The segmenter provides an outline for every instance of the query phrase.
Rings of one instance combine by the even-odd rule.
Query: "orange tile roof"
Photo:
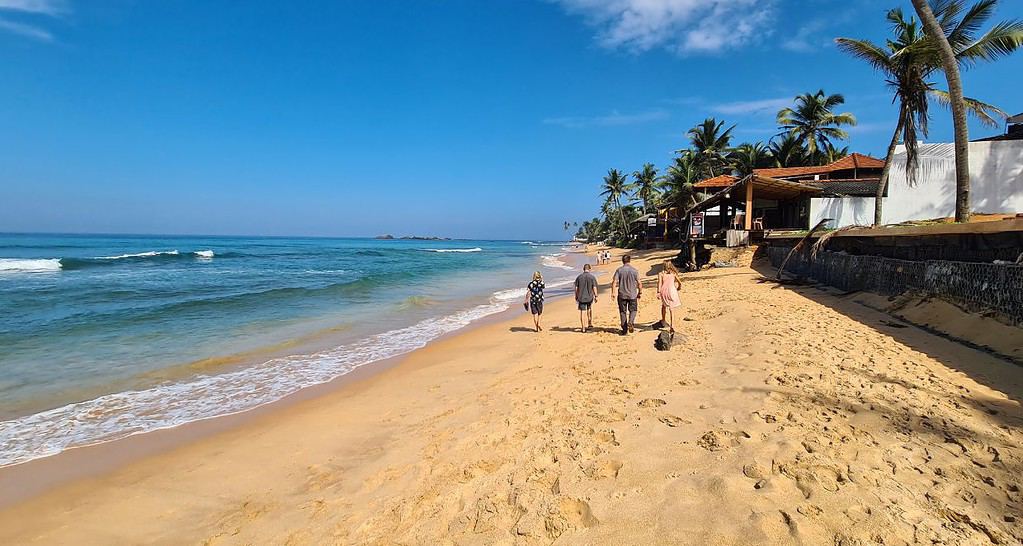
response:
[[[860,168],[883,168],[885,161],[866,155],[857,153],[853,153],[830,164],[822,166],[776,168],[755,169],[755,173],[762,176],[772,177],[776,178],[820,174],[841,170],[846,170]]]
[[[738,180],[738,178],[730,175],[721,175],[701,181],[695,184],[694,187],[699,188],[719,188],[728,187]]]

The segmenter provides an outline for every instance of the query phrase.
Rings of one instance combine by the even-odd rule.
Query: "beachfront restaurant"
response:
[[[777,179],[754,174],[743,178],[728,177],[715,183],[727,182],[712,196],[688,209],[685,213],[689,220],[691,238],[697,241],[713,242],[727,246],[740,246],[762,238],[767,233],[773,231],[792,231],[809,229],[810,199],[824,193],[821,188],[794,181]]]

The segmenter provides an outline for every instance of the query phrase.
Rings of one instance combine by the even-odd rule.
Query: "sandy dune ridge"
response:
[[[525,315],[440,340],[378,375],[102,476],[64,486],[0,512],[0,543],[419,544],[1018,544],[1023,540],[1023,411],[1023,368],[895,321],[888,316],[813,288],[791,288],[758,282],[760,274],[746,267],[687,274],[682,292],[686,319],[677,323],[687,340],[666,354],[652,348],[657,332],[644,327],[628,338],[614,334],[617,312],[603,284],[594,333],[580,334],[574,304],[566,299],[549,303],[544,333],[532,333]],[[639,321],[646,326],[660,318],[652,279],[662,252],[637,261],[647,280]]]

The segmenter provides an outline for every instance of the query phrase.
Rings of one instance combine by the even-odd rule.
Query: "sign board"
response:
[[[657,225],[657,218],[655,217],[651,217],[647,219],[647,226],[650,227],[656,227]]]
[[[695,236],[702,236],[704,233],[704,212],[697,212],[692,214],[691,219],[691,224],[690,235]]]

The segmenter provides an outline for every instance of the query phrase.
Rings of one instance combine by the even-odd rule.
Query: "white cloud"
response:
[[[65,2],[58,0],[0,0],[0,10],[9,10],[50,15],[57,15],[67,11],[67,6]]]
[[[664,48],[679,54],[721,51],[736,48],[756,40],[761,36],[769,33],[774,0],[551,0],[561,5],[570,13],[581,15],[592,25],[598,28],[598,39],[604,46],[640,52],[658,48]]]
[[[791,106],[793,102],[793,97],[777,98],[731,102],[712,105],[710,108],[714,112],[731,115],[743,115],[763,113],[776,114],[780,109]]]
[[[664,110],[652,110],[631,114],[623,114],[615,111],[608,115],[587,117],[576,116],[548,118],[543,120],[544,124],[561,126],[569,128],[598,127],[620,126],[640,124],[667,119],[670,115]]]
[[[61,16],[69,11],[67,3],[63,0],[0,0],[0,12],[15,12],[28,18],[38,18],[42,16],[49,18]],[[19,21],[4,17],[0,17],[0,30],[36,40],[48,42],[53,41],[53,36],[51,32],[39,25]]]
[[[830,46],[830,41],[822,38],[817,34],[828,26],[825,21],[818,19],[809,22],[803,26],[793,35],[791,35],[781,41],[781,48],[795,52],[807,53],[817,51]]]
[[[22,36],[42,41],[52,41],[53,37],[50,32],[42,28],[32,25],[8,20],[0,18],[0,30],[4,30]]]

